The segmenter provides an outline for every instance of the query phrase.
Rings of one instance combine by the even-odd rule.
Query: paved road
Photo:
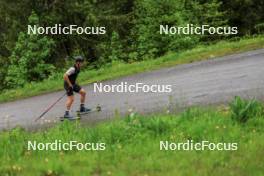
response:
[[[88,93],[88,105],[93,107],[100,103],[103,107],[103,111],[99,113],[92,113],[81,120],[91,122],[108,119],[112,117],[116,114],[125,114],[132,110],[141,113],[147,113],[159,111],[165,111],[169,108],[180,108],[195,105],[210,105],[228,102],[236,95],[242,96],[247,98],[254,97],[261,99],[264,97],[264,49],[238,54],[232,55],[211,60],[182,65],[125,77],[119,79],[103,82],[103,84],[118,84],[121,82],[126,82],[129,84],[141,83],[148,84],[168,84],[172,85],[172,92],[168,93],[155,93],[151,92],[147,93],[93,93],[93,85],[89,85],[84,87]],[[40,125],[58,121],[57,117],[63,114],[65,109],[64,104],[65,98],[54,107],[49,113],[45,115],[43,120],[36,122],[34,120],[42,111],[64,93],[63,91],[57,92],[8,103],[0,104],[0,129],[9,128],[19,125],[29,128],[36,127]],[[79,105],[79,97],[76,96],[76,100],[73,109],[77,109]]]

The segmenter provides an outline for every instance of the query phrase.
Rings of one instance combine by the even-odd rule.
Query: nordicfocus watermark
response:
[[[62,34],[66,35],[77,34],[98,35],[106,34],[106,27],[102,26],[95,27],[93,26],[88,26],[84,27],[75,25],[63,26],[61,25],[63,24],[55,24],[54,26],[50,26],[46,27],[35,25],[28,25],[27,35],[34,34],[47,34],[58,35]]]
[[[188,151],[196,150],[198,151],[209,150],[214,151],[212,150],[223,151],[236,151],[238,148],[238,143],[225,143],[223,142],[215,143],[208,141],[195,142],[192,140],[188,140],[185,142],[180,142],[178,143],[166,141],[160,141],[160,150],[171,150],[175,151],[176,150],[181,151],[179,150]]]
[[[81,150],[98,151],[102,151],[106,149],[106,144],[104,143],[81,143],[77,141],[62,142],[61,140],[54,140],[56,141],[44,143],[35,141],[28,141],[27,144],[27,150],[32,150],[37,151],[35,150],[43,151],[47,151],[49,150],[54,151],[58,151],[65,150],[63,151],[74,150]]]
[[[185,26],[174,26],[164,25],[160,25],[160,34],[174,34],[181,35],[179,34],[190,35],[194,35],[192,34],[199,35],[234,35],[238,34],[238,28],[236,27],[218,26],[218,27],[207,25],[196,26],[192,24],[188,24]]]
[[[141,92],[148,93],[146,92],[159,93],[168,93],[172,91],[172,85],[160,85],[156,84],[150,85],[142,83],[129,84],[126,82],[121,82],[118,84],[111,84],[111,85],[99,83],[94,83],[94,92],[96,92],[103,93],[101,92],[110,93],[116,93],[114,92],[123,93],[128,93],[126,92],[133,93],[137,93]]]

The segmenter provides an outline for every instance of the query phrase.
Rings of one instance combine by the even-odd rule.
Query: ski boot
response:
[[[80,106],[80,113],[86,113],[91,111],[91,109],[87,108],[82,104]]]
[[[75,120],[76,118],[72,116],[74,115],[71,115],[69,111],[65,111],[65,113],[63,119],[64,121],[64,119],[67,120]]]

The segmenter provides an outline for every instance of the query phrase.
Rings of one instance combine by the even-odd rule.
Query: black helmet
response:
[[[76,56],[74,58],[76,63],[77,62],[83,62],[84,60],[85,59],[81,56]]]

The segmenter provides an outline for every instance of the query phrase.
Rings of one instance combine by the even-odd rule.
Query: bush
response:
[[[7,65],[8,67],[8,62],[7,58],[1,57],[0,58],[0,66],[1,64],[0,71],[0,83],[1,81],[0,88],[1,90],[5,88],[6,84],[5,86],[5,82],[6,72],[7,74],[6,69]]]
[[[263,112],[263,105],[255,99],[249,100],[243,99],[237,96],[236,96],[232,102],[229,105],[231,112],[231,118],[235,121],[240,123],[244,123],[248,121],[251,118],[257,117],[261,115]]]
[[[130,54],[130,59],[133,60],[135,59],[135,51],[136,53],[137,60],[141,60],[152,59],[161,56],[170,51],[177,51],[189,48],[191,48],[197,44],[198,40],[197,36],[191,35],[187,36],[182,34],[176,35],[164,34],[160,34],[160,25],[168,25],[169,27],[176,26],[184,26],[190,22],[187,18],[183,7],[184,3],[181,1],[170,0],[166,1],[158,1],[145,0],[141,1],[135,1],[133,26],[131,30],[131,37],[133,37],[132,52],[128,53]]]
[[[42,36],[35,34],[28,35],[22,32],[19,35],[18,40],[10,58],[10,63],[5,80],[7,84],[7,86],[13,88],[18,86],[22,86],[26,83],[29,82],[42,80],[46,78],[56,69],[52,64],[47,63],[47,60],[51,57],[52,49],[55,45],[54,41],[46,36]],[[35,23],[34,24],[38,23],[38,19],[37,14],[33,13],[29,18],[29,24]]]

